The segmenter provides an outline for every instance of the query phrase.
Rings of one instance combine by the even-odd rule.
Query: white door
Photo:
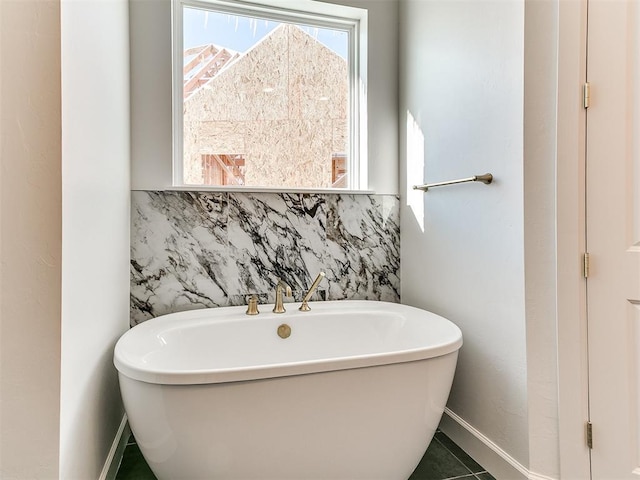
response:
[[[591,104],[587,111],[587,215],[587,249],[590,254],[590,271],[587,281],[587,293],[589,368],[589,401],[590,419],[593,426],[593,447],[591,451],[592,479],[597,480],[640,479],[640,181],[640,0],[589,0],[587,74],[591,89]]]

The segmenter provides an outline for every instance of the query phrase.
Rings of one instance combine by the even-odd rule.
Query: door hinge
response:
[[[588,278],[589,277],[590,269],[590,254],[586,251],[583,255],[583,274],[584,278]]]
[[[583,85],[583,105],[586,110],[590,107],[590,100],[591,96],[590,91],[590,84],[591,83],[587,82]]]
[[[593,432],[592,423],[588,421],[586,424],[586,440],[588,448],[591,449],[593,448]]]

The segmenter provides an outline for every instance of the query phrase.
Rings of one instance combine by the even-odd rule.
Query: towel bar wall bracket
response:
[[[417,185],[413,186],[413,190],[421,190],[425,192],[433,187],[444,186],[462,183],[473,182],[480,182],[486,184],[491,184],[493,180],[493,175],[489,173],[481,175],[478,175],[471,177],[460,179],[433,183],[421,185]]]

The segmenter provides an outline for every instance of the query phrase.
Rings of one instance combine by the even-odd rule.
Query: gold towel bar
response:
[[[443,186],[462,183],[471,182],[481,182],[485,184],[490,184],[493,180],[492,174],[488,173],[483,175],[478,175],[462,179],[447,181],[432,183],[431,184],[417,185],[413,186],[413,190],[421,190],[425,192],[430,188],[439,186]]]

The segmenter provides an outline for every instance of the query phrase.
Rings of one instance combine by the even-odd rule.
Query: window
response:
[[[195,185],[245,187],[366,189],[366,169],[359,158],[367,139],[363,129],[366,123],[361,113],[365,80],[360,68],[361,27],[367,13],[363,10],[302,0],[292,2],[269,0],[259,4],[217,0],[204,1],[174,0],[174,129],[174,186]],[[309,7],[304,11],[278,7],[292,5]]]

